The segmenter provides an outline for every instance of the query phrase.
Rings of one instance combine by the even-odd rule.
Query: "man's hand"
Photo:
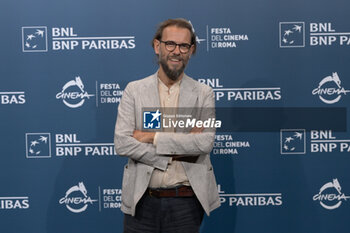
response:
[[[153,143],[154,138],[155,134],[155,132],[143,132],[139,130],[135,130],[133,133],[133,137],[137,140],[144,143]]]

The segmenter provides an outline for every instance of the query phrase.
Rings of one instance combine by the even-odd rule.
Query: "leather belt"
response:
[[[199,156],[182,156],[176,157],[176,156],[172,158],[172,160],[186,162],[192,163],[196,163],[197,160]]]
[[[191,197],[195,195],[193,189],[189,186],[181,186],[177,187],[168,189],[159,188],[159,189],[148,188],[146,193],[150,196],[159,198],[164,197]]]

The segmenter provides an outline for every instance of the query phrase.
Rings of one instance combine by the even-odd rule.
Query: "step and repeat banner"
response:
[[[341,0],[329,1],[242,1],[198,1],[79,0],[75,1],[14,0],[0,2],[0,65],[0,133],[0,233],[122,233],[121,191],[122,171],[127,159],[118,156],[114,151],[113,138],[118,105],[128,82],[145,77],[156,72],[158,64],[150,43],[158,23],[169,18],[183,17],[190,21],[197,36],[198,50],[186,69],[187,75],[214,88],[218,116],[223,116],[223,125],[235,122],[233,127],[218,130],[211,157],[215,172],[222,205],[203,221],[201,232],[244,233],[266,232],[271,233],[341,233],[349,231],[350,191],[350,142],[348,109],[350,101],[350,17],[348,13],[350,3]]]

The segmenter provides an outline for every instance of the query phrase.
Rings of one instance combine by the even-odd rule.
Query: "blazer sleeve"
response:
[[[122,156],[126,156],[134,160],[145,164],[164,171],[167,167],[171,159],[166,156],[162,156],[157,154],[155,146],[152,144],[146,143],[142,143],[137,140],[133,137],[133,133],[136,128],[135,121],[136,121],[135,112],[135,101],[133,87],[133,83],[129,83],[125,89],[123,93],[122,99],[119,105],[117,119],[115,129],[114,139],[115,149],[118,155]]]
[[[159,135],[157,137],[156,149],[156,153],[160,154],[169,155],[189,155],[187,156],[202,154],[209,154],[213,147],[215,136],[215,129],[206,129],[201,133],[192,134],[190,133],[175,133],[159,132]],[[203,102],[201,119],[215,118],[215,99],[213,91],[210,87],[209,89],[205,89],[202,93],[204,97]]]

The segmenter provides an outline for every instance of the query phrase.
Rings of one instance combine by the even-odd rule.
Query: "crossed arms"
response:
[[[144,132],[137,130],[136,123],[136,107],[134,94],[137,93],[133,86],[136,83],[131,83],[125,88],[122,99],[118,109],[118,115],[115,130],[114,140],[116,152],[121,156],[126,156],[134,160],[164,171],[167,167],[171,160],[171,157],[180,155],[185,156],[192,156],[202,154],[209,154],[212,149],[214,140],[215,132],[207,132],[202,128],[194,128],[188,133],[173,133],[159,132],[156,145],[153,144],[155,133],[151,132]],[[211,90],[204,98],[204,103],[202,107],[214,107],[214,97]]]

